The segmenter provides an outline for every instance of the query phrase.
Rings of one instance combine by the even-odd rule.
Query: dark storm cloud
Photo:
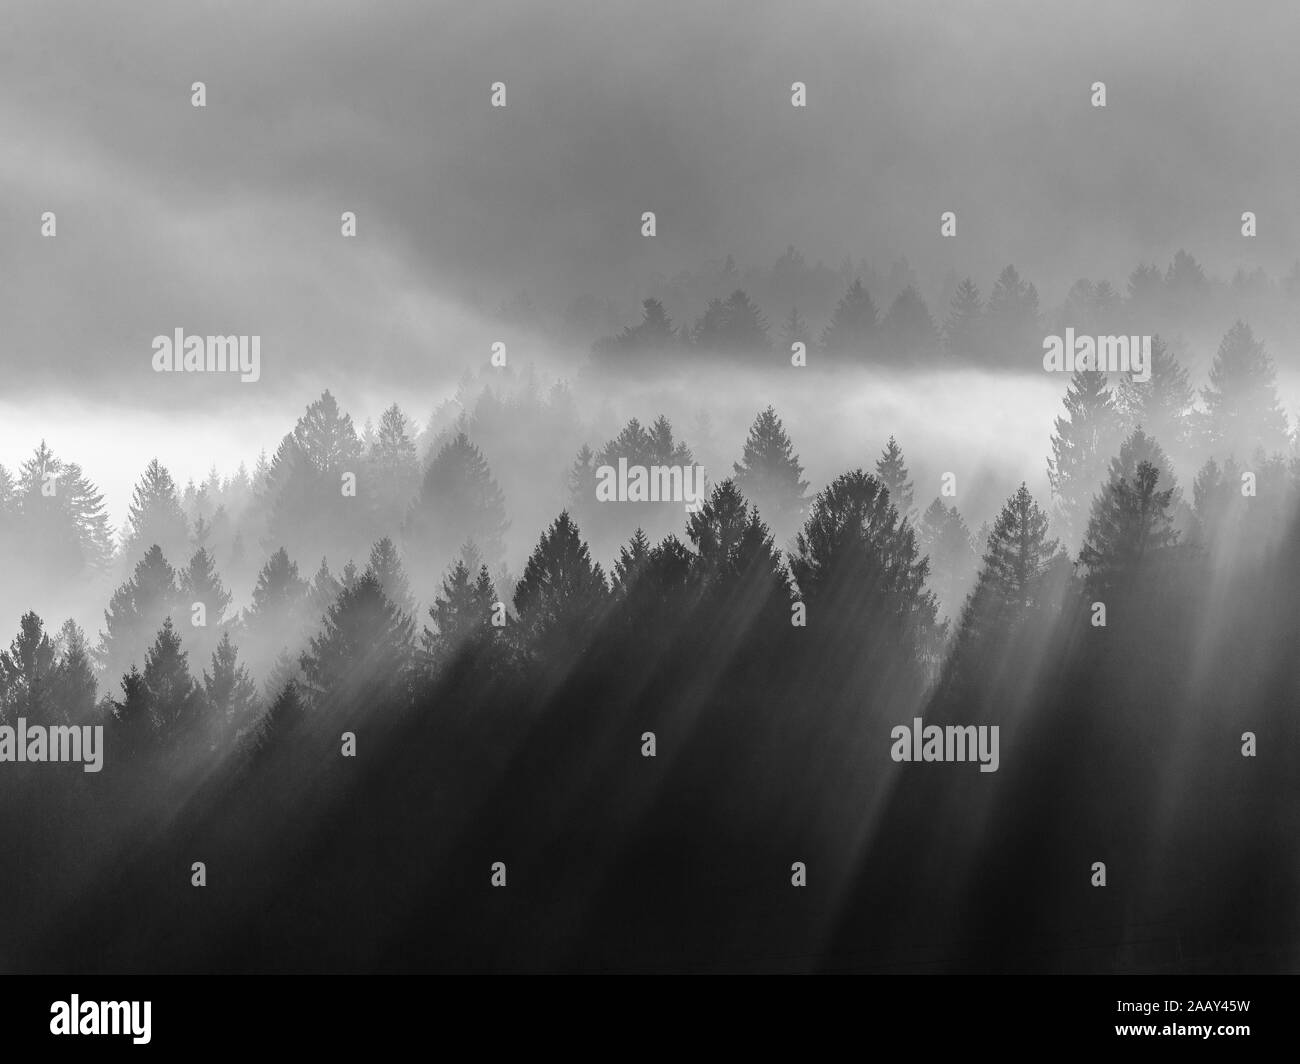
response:
[[[1219,273],[1258,262],[1276,271],[1294,257],[1296,142],[1289,129],[1297,76],[1288,51],[1299,19],[1287,5],[1140,4],[316,4],[9,4],[0,40],[0,264],[6,393],[52,387],[185,405],[241,396],[236,382],[160,378],[148,370],[151,337],[174,330],[263,335],[263,374],[257,402],[331,385],[450,380],[485,353],[490,324],[479,314],[522,288],[555,313],[584,290],[630,302],[647,278],[734,253],[741,263],[767,264],[790,242],[812,260],[908,258],[930,284],[951,266],[987,285],[1000,265],[1013,261],[1053,299],[1081,274],[1121,283],[1139,258],[1164,260],[1184,245]],[[339,212],[357,210],[362,235],[352,243],[339,237]],[[1239,214],[1258,211],[1262,235],[1244,249]],[[958,240],[939,241],[938,214],[958,211]],[[641,211],[656,211],[660,235],[652,242],[638,235]],[[58,240],[38,237],[42,210],[58,212]],[[489,109],[489,84],[507,82],[509,108]],[[808,110],[789,107],[791,81],[808,83]],[[1108,83],[1107,110],[1087,105],[1092,81]],[[190,83],[207,82],[208,108],[190,107]]]

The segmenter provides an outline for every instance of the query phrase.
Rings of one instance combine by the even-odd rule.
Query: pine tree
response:
[[[913,286],[908,285],[894,298],[880,323],[878,344],[888,361],[911,363],[931,357],[938,347],[938,335],[932,318],[924,300]]]
[[[1141,314],[1149,313],[1156,309],[1164,293],[1164,280],[1158,267],[1154,265],[1140,264],[1131,273],[1127,282],[1128,300],[1131,306]]]
[[[304,679],[300,656],[296,656],[285,647],[278,652],[266,673],[263,689],[267,701],[273,701],[288,683],[293,683],[301,689]]]
[[[413,621],[385,596],[378,578],[368,570],[350,587],[344,589],[325,617],[321,632],[310,640],[310,647],[300,658],[309,703],[318,704],[332,698],[342,705],[363,695],[370,704],[390,704],[404,696],[413,647]]]
[[[588,548],[568,513],[564,510],[542,536],[527,563],[513,598],[523,650],[547,662],[560,663],[582,651],[598,629],[609,595],[602,567],[592,561]]]
[[[265,516],[265,534],[260,538],[264,550],[280,546],[290,547],[311,557],[342,552],[356,539],[366,521],[366,510],[341,490],[346,473],[356,477],[357,497],[374,502],[377,498],[363,466],[363,447],[350,416],[342,412],[328,389],[300,417],[293,431],[281,441],[259,493],[259,505]]]
[[[1153,336],[1151,341],[1150,376],[1146,382],[1135,381],[1132,371],[1121,380],[1115,404],[1128,428],[1142,426],[1157,439],[1163,441],[1177,453],[1186,448],[1190,441],[1195,393],[1189,382],[1188,373],[1171,353],[1159,336]]]
[[[418,489],[421,477],[420,463],[410,429],[410,422],[395,402],[383,412],[377,432],[367,454],[366,494],[371,510],[372,527],[386,531],[399,528]]]
[[[329,472],[355,467],[362,454],[362,447],[350,416],[340,410],[336,401],[327,388],[307,409],[296,425],[293,434],[298,442],[307,461],[318,471]]]
[[[649,540],[641,528],[637,528],[627,545],[620,548],[620,554],[611,574],[612,589],[615,595],[624,599],[648,563],[650,552]]]
[[[41,589],[46,592],[51,584],[74,583],[107,570],[113,555],[112,535],[101,494],[76,465],[59,460],[42,440],[32,457],[20,466],[18,481],[9,488],[12,529],[23,565],[32,573],[41,573]]]
[[[442,582],[442,590],[428,611],[433,627],[425,625],[421,637],[421,666],[428,674],[437,675],[455,662],[473,660],[482,655],[493,639],[496,632],[491,623],[496,593],[486,566],[480,566],[476,579],[471,579],[471,570],[459,559]]]
[[[31,725],[57,721],[60,715],[58,708],[51,703],[52,687],[57,659],[55,646],[44,631],[42,618],[30,611],[22,616],[19,631],[7,651],[0,652],[0,717],[10,722],[24,716]]]
[[[1181,248],[1175,255],[1165,275],[1165,290],[1180,309],[1187,309],[1201,303],[1208,291],[1209,285],[1202,268],[1195,258]]]
[[[759,310],[742,290],[737,289],[724,301],[712,300],[697,324],[694,333],[694,343],[704,349],[722,352],[737,353],[768,350],[771,346],[767,323]]]
[[[876,463],[876,475],[889,492],[890,499],[897,509],[901,520],[911,517],[913,507],[913,484],[909,478],[909,473],[905,464],[902,451],[892,434],[881,456]]]
[[[985,318],[990,349],[1006,352],[1005,360],[1017,361],[1029,350],[1040,350],[1038,294],[1034,286],[1023,280],[1012,265],[1008,265],[1000,274],[992,289],[986,310]]]
[[[1058,327],[1062,332],[1067,328],[1072,328],[1079,334],[1093,334],[1098,332],[1094,315],[1094,286],[1090,280],[1083,278],[1074,282],[1067,294],[1059,316]]]
[[[121,684],[123,695],[121,699],[111,701],[112,714],[109,728],[111,756],[116,760],[129,762],[149,752],[155,744],[157,731],[153,718],[149,693],[143,677],[136,666],[132,664],[128,673],[122,677]]]
[[[96,662],[106,677],[122,676],[134,662],[138,661],[165,617],[175,614],[182,608],[173,568],[168,564],[159,546],[153,544],[136,565],[132,577],[115,592],[105,613],[105,628],[100,634],[100,643],[95,653]]]
[[[1120,295],[1107,280],[1100,280],[1094,286],[1092,298],[1092,311],[1097,333],[1113,333],[1120,328],[1119,313],[1122,301]]]
[[[810,334],[808,325],[796,306],[792,306],[790,313],[784,321],[782,327],[782,341],[787,352],[795,342],[803,342],[807,348],[811,346]]]
[[[625,353],[644,351],[666,350],[676,346],[677,332],[661,301],[655,298],[648,298],[642,301],[643,315],[642,321],[635,326],[625,327],[619,335],[610,339],[606,346],[609,350]]]
[[[726,323],[726,312],[721,298],[714,298],[709,300],[703,313],[697,320],[690,332],[690,344],[708,350],[716,350],[720,346]]]
[[[736,486],[749,501],[756,505],[770,523],[783,525],[788,521],[796,520],[804,505],[808,482],[801,479],[803,469],[782,424],[773,407],[769,406],[757,415],[744,446],[741,462],[733,464]]]
[[[408,517],[406,535],[414,553],[429,559],[451,556],[467,539],[472,539],[493,563],[504,555],[504,536],[508,526],[503,495],[481,453],[462,431],[443,446],[426,471],[416,500]]]
[[[953,299],[943,327],[943,337],[950,354],[967,358],[976,358],[983,354],[983,306],[979,290],[970,277],[961,282]]]
[[[724,304],[726,311],[726,349],[743,352],[768,350],[771,346],[766,319],[743,291],[735,290]]]
[[[266,712],[248,734],[246,750],[253,756],[258,758],[287,743],[306,718],[307,712],[301,689],[297,681],[289,680],[280,689]]]
[[[1048,477],[1057,506],[1061,531],[1067,542],[1076,542],[1082,531],[1093,496],[1107,476],[1107,465],[1114,439],[1120,428],[1120,419],[1102,371],[1075,371],[1064,400],[1067,417],[1055,419],[1056,431],[1051,441],[1053,456],[1048,463]]]
[[[1288,424],[1277,395],[1275,370],[1261,343],[1256,340],[1249,326],[1238,320],[1221,341],[1210,371],[1210,386],[1201,392],[1206,406],[1208,443],[1219,458],[1233,456],[1244,459],[1252,455],[1257,446],[1269,453],[1287,450],[1289,441]]]
[[[692,639],[690,627],[683,632],[682,621],[698,603],[698,592],[704,584],[700,559],[674,535],[669,535],[652,548],[642,533],[621,550],[614,574],[615,592],[622,621],[633,645],[650,660],[658,660],[668,645],[680,638]]]
[[[342,583],[331,574],[326,560],[323,556],[319,569],[311,581],[307,599],[307,613],[312,623],[318,622],[326,613],[342,589]]]
[[[932,588],[936,594],[941,611],[952,618],[957,615],[976,574],[978,558],[972,545],[970,531],[956,506],[947,506],[937,497],[922,516],[918,526],[920,549],[928,557]]]
[[[233,596],[224,586],[211,555],[205,548],[201,548],[191,557],[188,567],[179,573],[179,597],[183,608],[187,609],[193,619],[193,608],[196,603],[203,603],[205,626],[192,626],[192,639],[194,652],[201,655],[209,654],[217,641],[216,630],[222,625]]]
[[[50,702],[54,714],[60,721],[73,724],[87,723],[91,718],[95,707],[97,688],[92,660],[84,632],[72,619],[67,619],[61,628],[55,641],[58,657],[52,676]]]
[[[822,346],[829,355],[852,355],[862,358],[872,353],[877,327],[877,311],[875,305],[860,279],[855,279],[845,294],[836,305],[831,320],[822,334]]]
[[[149,464],[134,490],[124,533],[123,556],[128,559],[139,557],[155,544],[161,547],[165,556],[184,559],[189,553],[189,528],[175,484],[170,474],[155,457]]]
[[[260,571],[253,591],[251,605],[244,611],[243,624],[246,635],[242,642],[246,650],[246,659],[259,677],[279,653],[297,639],[305,620],[316,620],[303,615],[308,607],[309,584],[300,578],[297,565],[290,559],[286,550],[282,547],[273,553]]]
[[[919,660],[929,665],[935,650],[937,605],[934,594],[925,588],[929,565],[919,552],[914,529],[901,519],[883,482],[859,469],[839,476],[815,497],[810,515],[796,538],[789,565],[800,596],[821,636],[840,653],[869,657],[882,666]]]
[[[596,477],[596,466],[594,453],[589,445],[583,444],[574,463],[571,468],[567,479],[568,497],[571,508],[585,508],[591,503]]]
[[[729,614],[728,622],[742,632],[759,620],[771,623],[777,610],[781,613],[780,622],[785,623],[784,611],[788,608],[789,578],[770,533],[756,508],[750,507],[733,479],[728,478],[714,488],[700,510],[690,515],[686,532],[696,555],[695,571],[704,589],[707,603]],[[713,627],[713,622],[705,618],[706,629]]]
[[[242,664],[237,663],[238,652],[231,640],[228,632],[224,632],[220,642],[211,656],[211,673],[205,670],[202,679],[207,718],[212,725],[218,747],[225,749],[255,723],[259,703],[256,685]]]
[[[387,599],[409,617],[414,617],[416,604],[396,549],[390,538],[384,537],[375,543],[370,553],[367,572],[375,575]]]
[[[1159,483],[1172,491],[1170,502],[1171,511],[1177,510],[1182,500],[1182,493],[1168,458],[1158,442],[1139,427],[1133,430],[1121,445],[1119,453],[1111,459],[1108,470],[1108,483],[1113,484],[1124,478],[1135,482],[1138,467],[1144,462],[1151,464],[1159,475]]]
[[[200,718],[201,702],[200,694],[188,669],[188,653],[182,649],[180,638],[168,616],[147,655],[142,675],[150,709],[157,730],[161,736],[177,735],[195,726]]]
[[[1084,544],[1079,556],[1088,591],[1096,599],[1105,601],[1107,597],[1131,586],[1134,578],[1150,555],[1173,546],[1179,535],[1173,528],[1170,511],[1173,489],[1158,490],[1159,472],[1150,462],[1139,462],[1135,476],[1108,483],[1095,501]]]
[[[1049,537],[1049,520],[1022,483],[1003,507],[987,536],[979,574],[962,610],[954,650],[947,667],[947,681],[968,680],[990,654],[990,641],[1000,640],[1005,645],[1014,646],[1020,626],[1032,616],[1050,608],[1069,575],[1069,559],[1060,549],[1059,541]]]

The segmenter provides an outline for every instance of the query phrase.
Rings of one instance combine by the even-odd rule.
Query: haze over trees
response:
[[[519,370],[468,378],[420,424],[392,402],[360,430],[332,392],[321,393],[262,460],[179,487],[161,453],[139,475],[121,529],[110,528],[102,495],[78,466],[41,444],[14,474],[0,467],[0,556],[9,593],[30,594],[0,652],[0,723],[102,724],[106,735],[102,774],[6,764],[0,779],[0,827],[27,840],[4,859],[15,894],[5,928],[14,957],[60,965],[91,952],[106,969],[274,968],[287,946],[304,968],[363,962],[378,968],[678,963],[688,945],[705,963],[737,957],[760,925],[773,955],[826,957],[830,948],[905,960],[933,940],[935,966],[960,970],[996,957],[1033,969],[1040,941],[1066,956],[1076,933],[1096,952],[1114,948],[1115,921],[1182,921],[1174,935],[1219,959],[1295,926],[1294,901],[1267,854],[1288,853],[1293,823],[1257,819],[1261,805],[1300,797],[1282,754],[1298,737],[1289,694],[1300,688],[1292,636],[1300,620],[1300,468],[1269,345],[1243,321],[1227,327],[1199,367],[1176,332],[1154,338],[1151,381],[1087,371],[1060,377],[1060,416],[1038,436],[1043,463],[981,507],[963,453],[937,468],[915,425],[851,424],[852,462],[828,461],[824,433],[781,391],[753,404],[739,430],[648,399],[635,411],[587,401],[617,359],[652,373],[657,357],[730,360],[797,373],[780,344],[798,341],[832,365],[916,375],[1000,362],[1052,321],[1119,329],[1141,314],[1199,316],[1218,290],[1187,254],[1165,271],[1142,266],[1123,288],[1083,279],[1052,309],[1013,267],[1000,271],[985,300],[974,280],[950,277],[948,307],[929,306],[911,269],[812,268],[791,248],[778,265],[772,328],[735,262],[714,272],[703,307],[686,315],[647,297],[640,320],[593,353],[593,374],[578,389]],[[918,718],[947,725],[997,724],[1002,730],[1001,767],[901,765],[889,757],[891,728]],[[688,467],[711,455],[700,504],[598,500],[602,466]],[[158,871],[196,844],[229,881],[202,924]],[[499,859],[546,898],[514,912],[484,902],[484,868]],[[1126,878],[1083,919],[1074,901],[1101,838]],[[819,923],[781,909],[794,854],[816,871]],[[95,601],[94,626],[49,611],[35,570]],[[1241,757],[1245,731],[1265,740],[1258,762]],[[339,903],[364,905],[366,918],[339,926]],[[937,487],[947,465],[961,466],[955,496]],[[152,915],[127,927],[118,917],[128,902]]]

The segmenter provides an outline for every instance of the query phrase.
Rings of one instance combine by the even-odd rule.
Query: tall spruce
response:
[[[773,407],[769,406],[755,417],[745,442],[741,461],[733,464],[736,486],[747,499],[757,507],[770,524],[783,526],[788,522],[796,521],[804,505],[808,482],[802,479],[803,468],[781,421]]]

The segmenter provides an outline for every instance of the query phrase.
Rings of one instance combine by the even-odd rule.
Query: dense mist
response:
[[[1300,965],[1300,662],[1300,258],[1293,204],[1294,16],[1278,5],[1008,3],[990,4],[434,4],[10,5],[0,53],[0,876],[12,889],[0,920],[0,970],[32,972],[620,971],[1277,972]]]

